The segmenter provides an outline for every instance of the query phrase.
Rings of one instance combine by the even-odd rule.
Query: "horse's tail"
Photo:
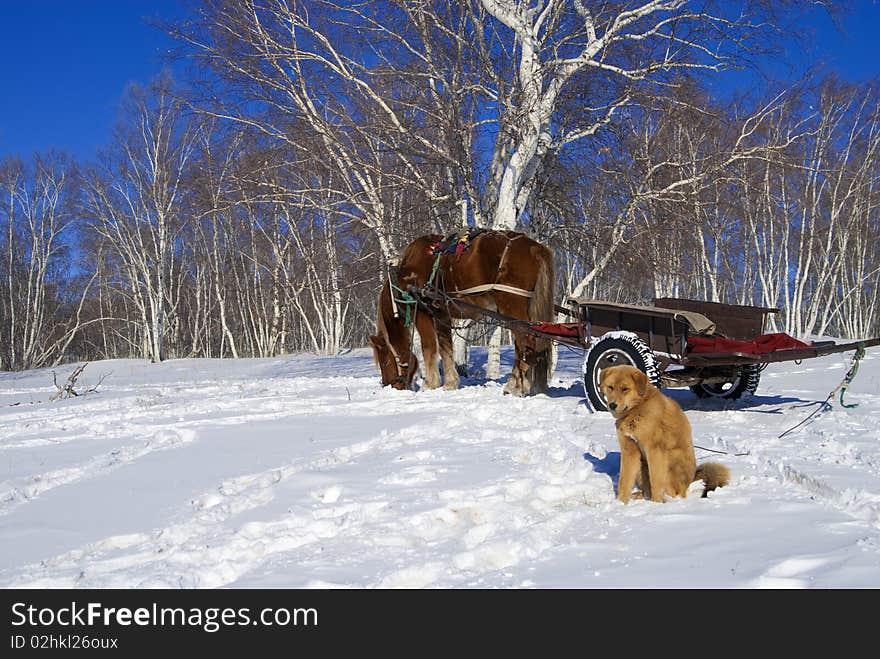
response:
[[[533,247],[534,256],[538,263],[538,269],[533,293],[529,305],[529,321],[534,322],[542,321],[551,323],[554,319],[555,301],[555,273],[553,252],[547,247],[543,245]],[[535,342],[536,357],[533,389],[539,393],[546,392],[552,368],[552,343],[549,339],[537,338]]]

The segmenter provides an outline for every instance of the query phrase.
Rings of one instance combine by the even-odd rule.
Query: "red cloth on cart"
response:
[[[536,322],[529,325],[534,329],[541,332],[558,336],[571,337],[579,337],[579,324],[563,324],[547,322]]]
[[[688,353],[707,353],[740,352],[750,354],[760,354],[782,350],[810,347],[810,344],[801,341],[784,333],[771,333],[762,335],[751,341],[739,341],[718,336],[711,337],[695,335],[688,335],[687,340]]]

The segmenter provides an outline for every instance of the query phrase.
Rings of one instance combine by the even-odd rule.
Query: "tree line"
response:
[[[521,230],[554,248],[559,304],[569,295],[641,303],[661,295],[781,308],[773,328],[799,336],[815,334],[855,338],[879,334],[880,232],[880,101],[877,83],[851,84],[828,78],[772,87],[772,91],[719,101],[708,92],[707,81],[716,71],[757,55],[774,35],[774,12],[790,10],[805,3],[615,2],[501,0],[336,2],[324,0],[202,0],[181,24],[165,26],[180,42],[182,59],[193,66],[184,81],[163,75],[148,86],[129,90],[111,145],[92,162],[76,162],[57,152],[0,161],[0,370],[19,370],[85,359],[272,356],[301,350],[327,354],[363,345],[374,330],[376,293],[395,256],[418,234],[453,232],[464,224]]]

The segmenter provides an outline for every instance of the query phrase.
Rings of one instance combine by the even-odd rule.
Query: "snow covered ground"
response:
[[[135,359],[89,363],[79,380],[80,391],[107,375],[94,394],[46,403],[53,390],[51,370],[0,374],[0,587],[184,588],[429,587],[453,588],[800,587],[831,588],[880,587],[880,349],[870,349],[846,398],[857,407],[845,410],[839,404],[781,440],[778,435],[802,420],[837,386],[848,368],[851,353],[769,366],[754,399],[734,404],[700,401],[687,390],[666,390],[681,403],[693,424],[695,444],[727,455],[697,449],[697,458],[725,462],[733,472],[733,483],[703,499],[694,496],[661,504],[637,500],[625,506],[613,498],[619,456],[611,416],[588,411],[579,379],[583,352],[564,349],[550,395],[517,400],[502,394],[503,383],[470,378],[461,390],[405,392],[382,388],[368,349],[333,357],[298,356],[257,360],[175,360],[155,366]],[[474,350],[471,368],[477,373],[486,354]],[[56,369],[61,380],[74,368],[69,365]]]

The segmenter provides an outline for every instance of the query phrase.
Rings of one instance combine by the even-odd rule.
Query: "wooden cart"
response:
[[[692,336],[718,336],[735,341],[752,342],[765,335],[768,315],[779,312],[776,308],[727,304],[675,298],[654,298],[652,306],[632,305],[580,298],[568,298],[569,308],[557,307],[558,311],[577,319],[574,323],[532,323],[507,317],[471,304],[461,298],[452,298],[435,289],[421,290],[411,287],[410,292],[428,312],[448,304],[460,305],[498,325],[531,333],[572,347],[586,350],[583,371],[585,393],[594,409],[601,411],[606,409],[598,387],[599,371],[612,365],[629,364],[645,372],[655,386],[662,388],[689,387],[697,396],[707,398],[738,399],[756,392],[763,369],[770,363],[800,360],[880,345],[880,337],[844,343],[829,341],[814,342],[808,346],[763,352],[728,350],[721,352],[693,352],[687,340]]]
[[[742,350],[718,352],[694,352],[689,349],[688,337],[694,334],[720,336],[737,341],[751,342],[765,334],[768,316],[779,311],[775,308],[726,304],[674,298],[655,298],[652,306],[628,305],[576,298],[568,301],[580,322],[574,325],[581,330],[576,343],[587,348],[583,369],[585,392],[595,410],[605,410],[605,405],[597,386],[600,369],[617,364],[630,364],[645,372],[657,387],[688,387],[699,397],[738,399],[756,392],[762,371],[769,363],[800,360],[880,345],[880,337],[861,341],[839,343],[832,341],[814,342],[808,346],[758,353]]]

